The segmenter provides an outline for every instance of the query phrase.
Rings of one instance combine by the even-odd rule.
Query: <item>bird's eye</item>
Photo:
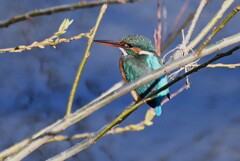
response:
[[[130,44],[125,43],[124,46],[127,48],[132,48],[132,45]]]
[[[132,48],[133,46],[132,45],[122,41],[122,42],[119,43],[125,48]]]

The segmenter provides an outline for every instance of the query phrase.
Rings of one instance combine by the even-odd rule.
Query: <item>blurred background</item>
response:
[[[88,149],[69,160],[93,161],[190,161],[231,161],[240,160],[240,109],[240,81],[239,68],[233,69],[204,69],[190,76],[191,88],[185,91],[163,106],[163,115],[154,119],[154,125],[140,132],[129,132],[105,137]],[[85,50],[87,39],[82,39],[77,41],[59,44],[56,49],[49,47],[42,49],[34,49],[20,53],[10,53],[0,54],[0,139],[0,151],[27,137],[64,116],[69,94],[77,69]],[[14,47],[20,45],[26,45],[36,41],[40,41],[50,36],[57,31],[60,24],[66,18],[75,20],[63,37],[70,37],[83,32],[88,32],[94,25],[101,7],[95,7],[60,13],[47,16],[41,16],[0,29],[0,48]],[[157,0],[143,0],[138,2],[121,5],[112,5],[108,7],[97,33],[96,39],[120,40],[130,34],[141,34],[153,40],[153,33],[157,26]],[[94,44],[91,50],[91,55],[85,67],[78,89],[76,98],[74,102],[74,111],[92,100],[121,80],[118,62],[121,54],[118,49]],[[71,135],[79,133],[96,131],[114,118],[133,100],[130,93],[113,102],[69,129],[64,134]],[[61,0],[55,1],[43,0],[39,1],[21,0],[1,0],[0,11],[0,20],[4,20],[17,15],[36,9],[79,2],[75,0]],[[75,144],[77,141],[48,144],[42,147],[24,160],[44,160]],[[164,41],[168,35],[172,31],[172,27],[184,1],[178,0],[164,1],[167,9],[167,27],[163,36]],[[195,37],[219,9],[224,0],[214,0],[204,9],[193,35]],[[240,16],[238,13],[215,38],[212,42],[231,35],[240,31],[239,21]],[[145,104],[120,125],[125,125],[141,121],[144,117],[146,111],[149,107]],[[200,0],[191,0],[181,20],[184,20],[192,12],[196,10]],[[240,57],[237,53],[218,62],[224,63],[239,63]],[[180,35],[169,47],[166,52],[175,47],[183,40]],[[184,85],[186,81],[180,81],[169,89],[173,92]],[[236,1],[227,14],[237,5]]]

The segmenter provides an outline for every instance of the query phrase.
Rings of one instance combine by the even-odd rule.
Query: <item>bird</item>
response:
[[[121,41],[101,40],[94,40],[95,43],[116,47],[121,50],[122,54],[120,58],[119,65],[120,70],[123,80],[128,83],[133,81],[150,73],[160,68],[163,68],[163,64],[159,56],[157,56],[156,51],[150,39],[144,36],[140,35],[131,35],[124,37]],[[164,75],[159,78],[151,81],[147,83],[132,91],[130,91],[135,101],[138,101],[145,98],[150,94],[155,91],[159,89],[168,83],[167,75]],[[161,101],[166,97],[170,98],[169,89],[167,88],[159,93],[152,99],[146,102],[149,106],[155,109],[155,115],[160,116],[162,112]]]

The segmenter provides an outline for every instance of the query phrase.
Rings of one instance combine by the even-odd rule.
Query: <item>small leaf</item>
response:
[[[58,30],[59,31],[54,34],[57,35],[59,36],[65,33],[69,26],[72,24],[73,20],[65,19],[64,20],[61,24]]]

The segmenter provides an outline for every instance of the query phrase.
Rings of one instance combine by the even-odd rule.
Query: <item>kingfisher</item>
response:
[[[122,53],[119,63],[120,70],[123,80],[128,83],[133,81],[150,73],[156,69],[163,68],[163,64],[159,57],[157,56],[156,51],[151,41],[147,38],[141,35],[130,35],[125,37],[120,41],[98,40],[94,40],[94,42],[110,46],[116,47],[120,49]],[[164,75],[157,79],[149,82],[130,92],[131,93],[135,101],[146,98],[148,95],[166,85],[168,82],[166,75]],[[166,95],[170,99],[169,89],[165,89],[159,93],[152,99],[146,102],[149,106],[155,109],[155,115],[160,116],[162,112],[161,102]]]

